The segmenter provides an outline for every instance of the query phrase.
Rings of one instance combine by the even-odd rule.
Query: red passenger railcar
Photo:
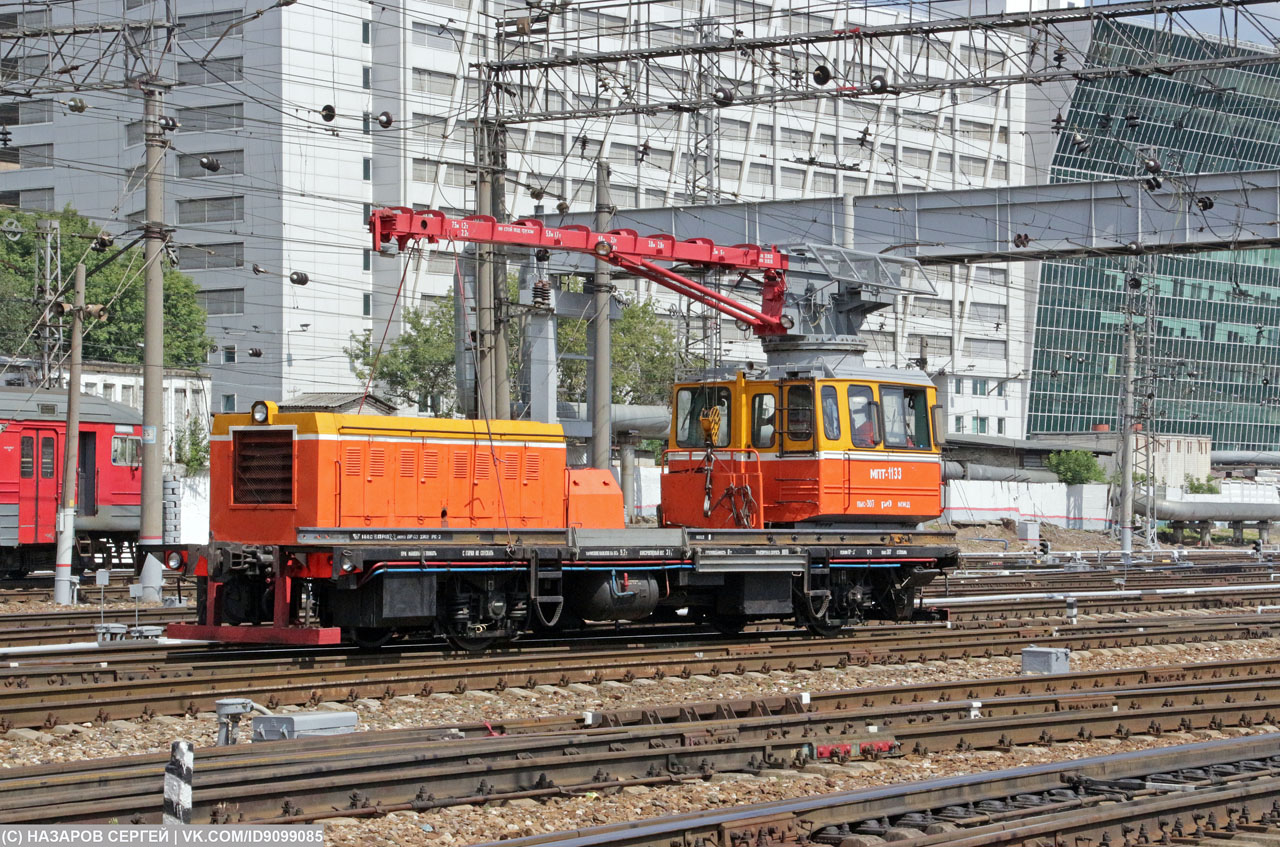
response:
[[[66,433],[66,392],[19,387],[0,387],[0,574],[10,577],[22,576],[35,569],[52,569],[55,560],[57,510],[62,491],[62,465]],[[130,563],[140,521],[140,496],[141,416],[135,409],[88,395],[81,398],[78,475],[76,563],[86,564],[90,561],[109,566]]]

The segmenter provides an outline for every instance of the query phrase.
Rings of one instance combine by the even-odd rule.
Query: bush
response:
[[[1060,482],[1070,485],[1104,481],[1105,476],[1093,453],[1082,450],[1052,452],[1045,462],[1047,468],[1057,475]]]
[[[1188,474],[1184,478],[1184,487],[1188,493],[1197,494],[1216,494],[1220,493],[1220,487],[1211,477],[1207,477],[1202,481]]]

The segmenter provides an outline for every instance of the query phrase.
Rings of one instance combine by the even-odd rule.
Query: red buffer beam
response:
[[[411,241],[459,241],[589,253],[624,270],[650,280],[715,309],[751,327],[760,336],[784,335],[788,330],[782,314],[788,256],[775,249],[764,249],[757,245],[720,246],[705,238],[681,240],[666,234],[640,236],[633,230],[622,229],[601,233],[579,225],[552,228],[533,218],[504,224],[489,216],[471,216],[455,220],[436,210],[415,211],[404,206],[374,210],[369,222],[375,251],[393,239],[402,251]],[[659,265],[654,262],[678,262],[697,266],[761,272],[762,307],[758,310]]]

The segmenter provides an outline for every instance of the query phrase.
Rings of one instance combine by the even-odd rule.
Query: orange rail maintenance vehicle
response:
[[[216,416],[211,441],[211,542],[167,551],[166,565],[198,577],[199,620],[170,626],[170,636],[237,642],[319,644],[347,639],[372,647],[402,635],[431,634],[473,650],[530,630],[561,631],[593,621],[697,621],[732,632],[755,620],[784,619],[827,635],[869,618],[901,619],[932,614],[916,606],[917,589],[958,558],[952,532],[921,528],[941,514],[943,424],[933,385],[922,372],[866,368],[856,327],[901,288],[905,261],[812,245],[768,249],[574,227],[548,228],[534,220],[502,225],[490,217],[451,219],[436,211],[376,210],[370,222],[376,248],[394,239],[403,251],[414,240],[498,243],[588,253],[714,307],[753,328],[764,344],[767,362],[759,368],[719,372],[673,386],[672,426],[664,463],[659,527],[624,527],[621,491],[609,471],[567,467],[565,435],[558,425],[510,420],[463,420],[280,412],[272,402],[258,401],[249,414]],[[762,306],[750,307],[665,268],[658,262],[735,269],[761,286]]]

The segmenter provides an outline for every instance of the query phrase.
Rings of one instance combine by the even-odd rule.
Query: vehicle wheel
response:
[[[445,637],[449,644],[459,651],[473,653],[483,652],[495,644],[504,640],[504,636],[496,635],[467,636],[461,635],[450,635]]]

